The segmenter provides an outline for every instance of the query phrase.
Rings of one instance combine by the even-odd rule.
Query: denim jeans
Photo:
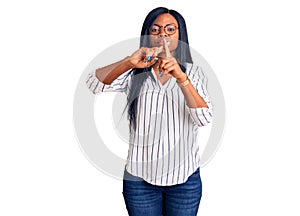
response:
[[[158,186],[150,184],[138,177],[133,176],[125,170],[124,175],[126,175],[126,179],[124,176],[123,185],[123,194],[127,210],[130,216],[196,216],[198,211],[199,206],[202,194],[202,184],[200,176],[199,167],[188,179],[185,183],[171,186]]]

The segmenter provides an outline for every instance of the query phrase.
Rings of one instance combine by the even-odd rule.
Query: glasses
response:
[[[169,24],[165,26],[162,26],[155,24],[149,28],[151,34],[153,35],[157,35],[161,33],[161,29],[164,28],[164,32],[169,35],[171,35],[175,34],[178,28],[178,27],[173,24]]]

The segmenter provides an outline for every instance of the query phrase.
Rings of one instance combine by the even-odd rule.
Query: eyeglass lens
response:
[[[163,27],[164,26],[153,25],[150,29],[151,34],[156,35],[160,33],[161,33],[161,29],[164,28],[165,33],[171,35],[175,33],[176,31],[176,26],[174,25],[167,25]]]

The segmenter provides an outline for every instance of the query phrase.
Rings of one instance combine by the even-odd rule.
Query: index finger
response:
[[[168,58],[172,57],[171,56],[171,54],[169,48],[167,44],[167,41],[166,37],[163,38],[164,42],[164,47],[167,59]]]

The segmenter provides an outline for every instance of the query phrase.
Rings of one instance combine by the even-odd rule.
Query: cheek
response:
[[[151,35],[150,38],[150,42],[152,47],[156,46],[157,40],[157,38],[155,36]]]
[[[178,40],[172,40],[170,46],[170,50],[174,50],[177,49],[179,41],[178,43]]]
[[[155,45],[155,43],[153,39],[150,40],[151,47],[154,47]]]
[[[176,34],[171,37],[171,41],[170,48],[171,50],[175,50],[178,46],[179,40],[179,36],[177,32]]]

